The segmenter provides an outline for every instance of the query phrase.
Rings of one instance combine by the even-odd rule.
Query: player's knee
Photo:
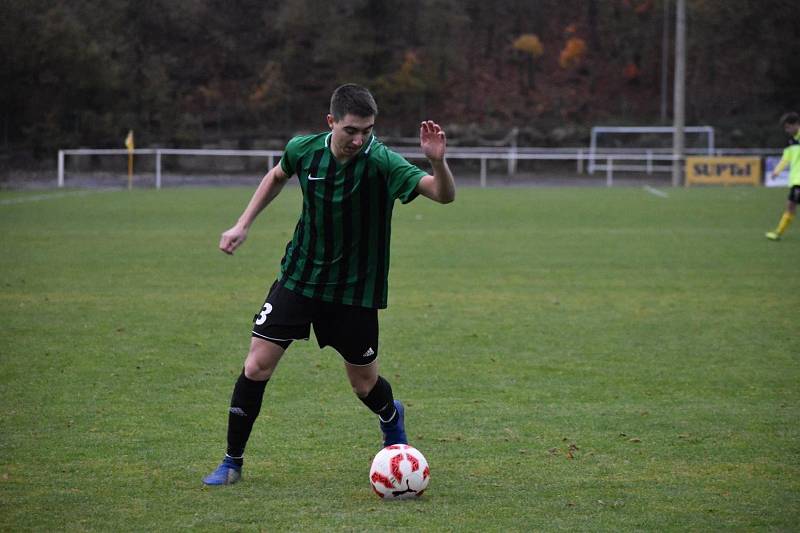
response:
[[[270,378],[276,367],[284,351],[283,347],[266,343],[262,344],[252,345],[244,364],[244,374],[249,379],[260,381]]]
[[[350,376],[350,381],[353,392],[360,398],[364,398],[367,397],[374,387],[377,381],[377,376],[368,375],[364,376],[357,376],[359,377]]]
[[[352,388],[353,392],[360,398],[365,398],[369,393],[371,389],[365,383],[361,383],[357,384],[353,383]]]
[[[245,361],[244,368],[244,375],[249,379],[256,381],[262,381],[270,378],[274,370],[274,367],[265,366],[257,361],[249,358]]]

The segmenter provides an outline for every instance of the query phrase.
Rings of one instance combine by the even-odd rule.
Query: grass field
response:
[[[377,423],[350,391],[338,355],[311,342],[293,345],[267,389],[264,408],[250,441],[243,483],[211,491],[199,481],[222,459],[229,397],[248,345],[251,317],[259,309],[300,210],[298,189],[287,189],[258,221],[244,247],[232,258],[216,250],[219,233],[234,223],[252,189],[181,189],[43,196],[41,192],[0,192],[0,530],[167,531],[189,528],[217,531],[445,531],[797,530],[800,519],[800,351],[798,344],[800,224],[778,244],[762,237],[779,219],[786,191],[747,188],[670,190],[665,199],[638,188],[598,189],[551,188],[461,189],[456,203],[443,207],[421,199],[395,210],[389,309],[382,313],[381,364],[398,397],[406,401],[409,437],[431,462],[432,483],[421,501],[382,503],[370,491],[366,473],[380,440]]]

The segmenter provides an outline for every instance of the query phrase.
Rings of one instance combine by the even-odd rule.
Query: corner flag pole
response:
[[[134,135],[133,130],[129,130],[129,131],[125,140],[125,145],[128,151],[128,190],[132,189],[133,170],[134,146]]]

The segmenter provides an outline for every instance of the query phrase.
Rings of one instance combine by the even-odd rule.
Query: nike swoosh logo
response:
[[[323,180],[326,178],[324,177],[316,177],[309,175],[307,179],[310,180]]]

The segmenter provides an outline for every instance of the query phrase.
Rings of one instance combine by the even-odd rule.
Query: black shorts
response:
[[[272,286],[260,311],[254,317],[252,336],[271,341],[285,348],[294,340],[308,340],[312,324],[320,348],[330,346],[337,350],[347,362],[354,365],[363,366],[370,364],[377,358],[379,329],[376,309],[325,302],[309,298],[293,292],[276,281]]]
[[[789,191],[788,200],[796,204],[800,202],[800,186],[795,185],[791,187]]]

